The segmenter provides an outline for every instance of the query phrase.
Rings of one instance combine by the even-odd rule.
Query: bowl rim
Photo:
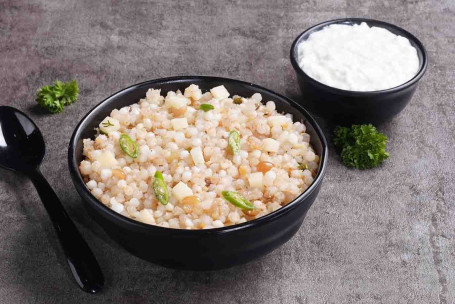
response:
[[[68,162],[71,178],[82,199],[87,200],[100,210],[107,214],[115,220],[124,225],[129,226],[133,229],[149,232],[153,231],[189,235],[203,235],[222,234],[245,229],[251,227],[265,224],[289,212],[306,199],[321,183],[326,171],[328,156],[328,145],[324,133],[316,121],[304,108],[294,101],[282,95],[255,84],[234,79],[212,76],[174,76],[172,77],[160,78],[137,83],[120,90],[103,100],[91,109],[79,122],[74,130],[69,143],[68,152]],[[169,228],[153,225],[146,224],[124,216],[110,209],[95,197],[91,193],[86,186],[78,169],[79,165],[76,160],[76,153],[77,139],[82,140],[81,136],[82,130],[81,128],[84,123],[90,120],[98,108],[126,92],[136,89],[145,85],[185,82],[190,80],[207,81],[216,81],[235,84],[245,85],[253,89],[257,89],[265,91],[274,96],[287,102],[302,114],[305,120],[310,123],[321,142],[322,150],[320,157],[320,169],[310,186],[302,193],[289,203],[275,211],[256,219],[239,224],[217,228],[192,230],[177,228]]]
[[[344,95],[365,97],[396,92],[402,90],[411,86],[415,83],[419,81],[426,71],[428,63],[428,56],[425,48],[421,42],[413,34],[398,26],[384,21],[367,18],[348,17],[346,18],[341,18],[325,21],[312,26],[300,33],[293,42],[290,51],[290,58],[292,66],[296,72],[307,80],[316,85],[321,87],[326,90],[336,94]],[[422,54],[422,61],[419,60],[419,69],[415,75],[406,82],[394,87],[382,90],[368,91],[354,91],[341,89],[329,86],[313,78],[304,72],[297,62],[297,47],[304,36],[308,36],[312,33],[321,29],[326,26],[333,24],[348,23],[360,24],[362,22],[367,23],[369,27],[374,26],[381,27],[387,29],[392,28],[399,32],[404,37],[411,41],[413,41]],[[305,37],[306,40],[309,37]]]

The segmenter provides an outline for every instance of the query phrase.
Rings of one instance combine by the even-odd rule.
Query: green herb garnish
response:
[[[161,172],[157,171],[156,172],[154,176],[153,187],[155,195],[155,196],[159,202],[163,205],[167,205],[169,201],[169,194],[168,189]]]
[[[222,194],[223,198],[235,206],[236,206],[244,210],[252,210],[254,209],[254,205],[252,203],[237,192],[233,191],[222,191]]]
[[[236,154],[240,152],[240,133],[236,130],[232,130],[229,135],[228,140],[228,144],[231,149],[233,154]]]
[[[336,127],[334,133],[334,144],[341,149],[341,156],[345,165],[348,167],[353,167],[359,169],[369,169],[377,166],[389,157],[389,153],[385,151],[387,139],[385,135],[377,131],[377,130],[373,125],[370,124],[366,125],[353,125],[350,127]]]
[[[108,119],[108,121],[103,123],[102,121],[101,125],[104,129],[105,128],[112,126],[114,126],[114,124],[112,124]],[[101,134],[108,135],[108,132],[102,129],[99,130]]]
[[[102,126],[105,127],[113,126],[115,125],[111,123],[110,120],[107,120],[107,122],[102,123]]]
[[[120,137],[119,142],[121,149],[128,155],[133,158],[137,158],[138,154],[138,145],[135,141],[131,139],[129,135],[125,134],[122,134]]]
[[[64,83],[57,80],[51,85],[44,86],[38,90],[38,93],[36,98],[37,104],[46,109],[51,113],[59,113],[63,111],[63,107],[71,104],[76,101],[78,97],[79,89],[76,81],[74,80]]]
[[[214,106],[210,104],[201,104],[199,107],[199,109],[205,111],[203,112],[207,112],[214,109]]]
[[[120,124],[118,120],[114,118],[112,118],[108,116],[102,121],[101,122],[99,126],[99,133],[107,135],[112,132],[117,131],[120,129]]]

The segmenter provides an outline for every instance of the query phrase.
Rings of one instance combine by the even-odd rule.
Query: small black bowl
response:
[[[391,119],[401,111],[402,111],[410,100],[416,89],[418,82],[424,74],[427,66],[427,54],[425,49],[421,42],[414,36],[405,30],[397,26],[384,22],[370,19],[358,18],[344,18],[324,22],[307,29],[296,38],[292,45],[290,53],[290,57],[292,65],[296,73],[298,82],[302,93],[302,97],[299,101],[305,106],[318,115],[329,120],[334,123],[342,124],[363,123],[374,123],[378,124]],[[397,35],[403,36],[409,40],[412,46],[416,48],[420,65],[417,74],[407,82],[396,87],[384,90],[360,92],[361,91],[351,91],[334,88],[321,83],[307,75],[300,67],[297,60],[298,54],[298,45],[307,39],[313,33],[320,30],[328,25],[335,24],[346,24],[350,25],[363,23],[361,22],[366,22],[370,27],[372,26],[384,28]]]
[[[241,81],[216,77],[189,76],[167,78],[149,81],[134,85],[118,92],[104,100],[89,112],[77,126],[70,141],[68,153],[69,169],[74,184],[93,218],[99,223],[112,238],[133,254],[146,260],[165,266],[184,269],[201,270],[219,269],[251,261],[275,249],[290,239],[300,227],[307,212],[318,194],[326,168],[328,152],[326,140],[323,133],[313,118],[300,105],[289,99],[259,86]],[[296,121],[304,121],[311,138],[311,143],[320,158],[320,167],[312,185],[303,193],[290,203],[274,212],[258,219],[237,225],[207,230],[190,230],[166,228],[144,224],[125,217],[111,210],[94,197],[85,185],[77,166],[84,158],[82,154],[83,139],[95,137],[95,127],[115,108],[120,108],[138,102],[149,88],[160,88],[163,95],[168,91],[182,90],[191,84],[196,84],[204,91],[223,84],[232,95],[250,96],[257,92],[262,94],[264,100],[274,100],[278,111],[291,113]]]

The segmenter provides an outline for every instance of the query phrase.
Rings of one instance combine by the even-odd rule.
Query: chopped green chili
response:
[[[309,166],[305,163],[299,163],[298,168],[298,169],[303,170],[309,170]]]
[[[252,210],[254,209],[254,205],[249,201],[237,192],[233,191],[222,191],[222,194],[223,198],[235,206],[236,206],[244,210]]]
[[[214,106],[210,104],[201,104],[199,107],[199,109],[205,111],[203,112],[207,112],[214,109]]]
[[[228,140],[229,147],[230,147],[234,155],[240,152],[240,133],[236,130],[232,130],[229,135]]]
[[[126,134],[122,134],[120,137],[119,142],[121,149],[128,155],[133,158],[137,158],[138,154],[138,144],[133,140],[132,140],[130,136]]]
[[[153,187],[155,195],[155,196],[159,202],[163,205],[167,205],[169,201],[169,194],[167,186],[161,173],[162,172],[156,171],[155,175],[154,176]]]

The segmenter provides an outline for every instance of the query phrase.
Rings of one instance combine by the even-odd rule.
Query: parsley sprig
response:
[[[387,139],[385,135],[377,131],[377,130],[373,125],[370,124],[366,125],[353,125],[350,127],[336,127],[334,133],[334,144],[341,149],[341,156],[345,165],[348,167],[353,167],[359,169],[369,169],[377,166],[389,157],[389,153],[385,151]]]
[[[36,100],[38,104],[42,107],[46,109],[51,113],[59,113],[63,111],[64,106],[70,105],[77,100],[79,92],[78,83],[74,80],[65,83],[58,80],[52,85],[48,85],[43,87],[39,89]]]

